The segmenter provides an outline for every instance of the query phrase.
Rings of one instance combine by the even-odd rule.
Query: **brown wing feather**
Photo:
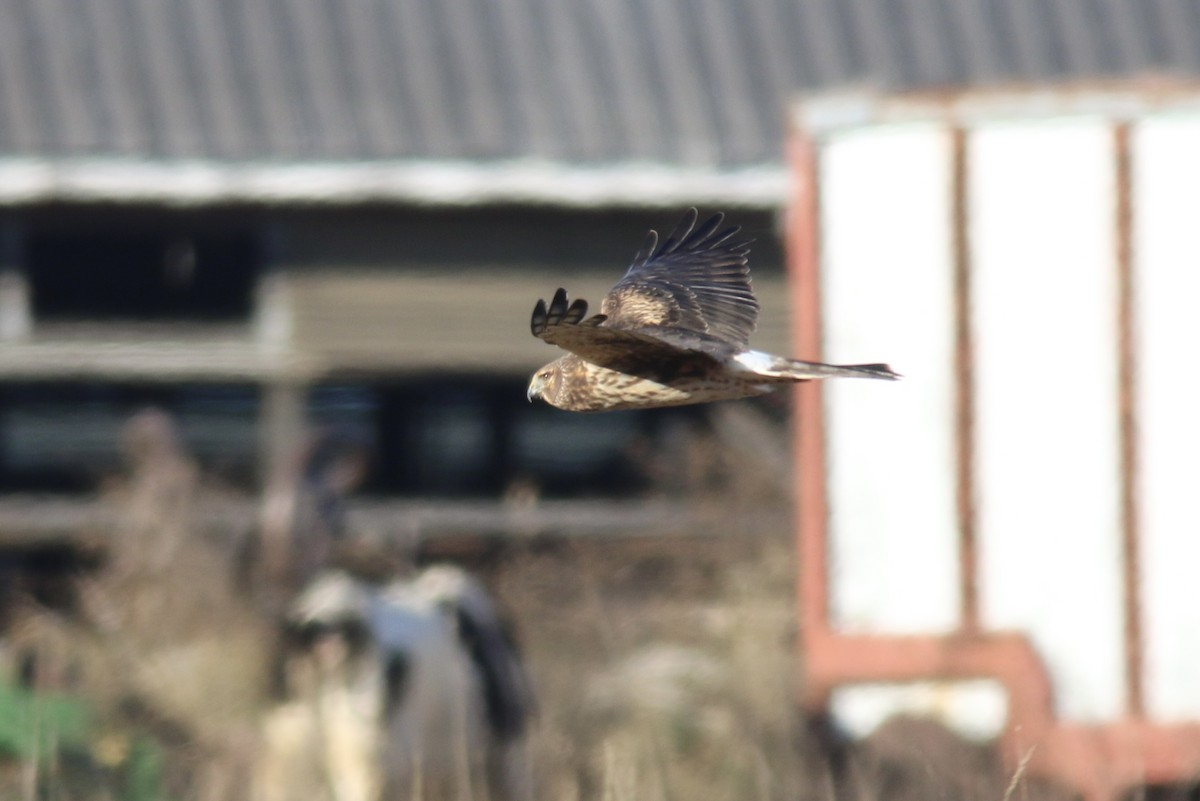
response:
[[[735,227],[719,230],[725,215],[715,214],[697,229],[698,212],[694,208],[689,210],[674,232],[660,244],[657,232],[651,231],[626,274],[612,289],[603,301],[601,310],[606,317],[605,327],[627,329],[658,327],[688,331],[709,336],[741,348],[745,347],[756,326],[759,306],[752,292],[747,259],[750,240],[731,241],[741,228]]]
[[[588,304],[580,298],[569,304],[565,290],[559,288],[548,306],[544,300],[537,301],[531,319],[531,330],[534,336],[576,354],[586,361],[624,373],[648,377],[663,377],[677,373],[684,364],[714,363],[728,349],[727,345],[708,336],[652,327],[637,329],[608,327],[606,315],[598,315],[585,319]]]

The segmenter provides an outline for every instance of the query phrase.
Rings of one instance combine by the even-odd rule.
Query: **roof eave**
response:
[[[679,166],[650,163],[575,165],[533,161],[478,162],[460,161],[230,162],[203,160],[154,160],[115,158],[0,157],[0,205],[14,206],[46,202],[118,202],[197,206],[230,203],[347,205],[378,202],[457,207],[510,203],[575,207],[677,207],[681,204],[770,209],[784,204],[788,177],[782,163],[727,168]]]

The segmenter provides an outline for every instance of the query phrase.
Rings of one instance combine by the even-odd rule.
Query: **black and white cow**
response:
[[[291,604],[288,621],[289,645],[284,668],[289,700],[267,716],[263,768],[258,772],[256,797],[262,801],[324,799],[335,801],[371,801],[399,799],[487,799],[523,801],[531,796],[531,781],[524,741],[534,702],[526,672],[488,594],[477,580],[455,567],[435,565],[408,580],[372,585],[338,570],[319,573]]]

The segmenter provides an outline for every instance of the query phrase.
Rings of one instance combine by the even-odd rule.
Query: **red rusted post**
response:
[[[793,432],[795,461],[795,498],[797,541],[797,583],[801,646],[807,654],[811,642],[828,630],[828,597],[824,433],[821,382],[800,383],[796,388]],[[786,251],[791,299],[794,352],[798,358],[817,359],[821,358],[821,335],[819,289],[819,258],[818,158],[815,144],[805,133],[796,131],[787,144],[793,184],[786,220]],[[824,704],[824,690],[815,683],[805,683],[804,696],[809,704],[817,706]]]

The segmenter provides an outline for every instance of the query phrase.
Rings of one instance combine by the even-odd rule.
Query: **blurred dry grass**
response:
[[[542,715],[532,741],[544,801],[626,801],[835,801],[1001,801],[1066,801],[1070,794],[1011,773],[990,746],[968,742],[932,722],[895,719],[862,743],[840,743],[816,722],[805,720],[795,705],[794,602],[790,540],[776,532],[756,531],[752,522],[745,530],[716,540],[644,540],[626,543],[562,544],[515,555],[495,576],[500,595],[518,612],[525,646],[542,699]]]
[[[230,539],[214,539],[199,533],[198,511],[224,491],[208,483],[177,441],[169,419],[151,410],[132,418],[123,434],[129,470],[102,489],[103,501],[113,509],[111,531],[96,532],[108,545],[103,568],[78,580],[78,609],[70,616],[26,605],[13,629],[10,648],[25,654],[34,687],[68,692],[87,698],[94,721],[92,741],[76,756],[98,775],[120,773],[138,738],[149,738],[167,754],[160,790],[173,798],[206,801],[237,801],[252,759],[258,716],[265,704],[275,627],[236,585],[240,544]],[[58,797],[71,782],[67,774],[53,769],[41,779],[40,796]],[[101,780],[66,794],[68,798],[110,798],[111,784]]]
[[[527,653],[542,700],[542,715],[532,743],[545,799],[636,798],[640,799],[797,798],[799,773],[795,744],[798,733],[792,702],[790,643],[793,615],[788,583],[791,559],[780,542],[722,539],[705,541],[669,540],[597,545],[568,544],[520,555],[498,577],[498,592],[520,615]]]
[[[541,703],[530,746],[538,798],[547,801],[929,801],[1039,801],[1063,796],[1023,778],[1016,783],[987,747],[972,745],[931,724],[898,720],[862,744],[838,745],[801,718],[795,707],[793,556],[779,476],[764,476],[754,450],[692,437],[695,477],[678,491],[702,495],[705,509],[725,522],[725,536],[514,540],[475,566],[515,621]],[[105,496],[120,512],[107,565],[82,583],[79,615],[69,617],[30,607],[10,634],[10,644],[37,652],[42,683],[85,695],[96,716],[83,773],[61,762],[0,771],[0,798],[151,801],[237,801],[246,797],[276,644],[273,614],[238,586],[244,542],[201,534],[195,513],[226,491],[205,481],[161,420],[147,415],[130,427],[128,474],[105,489]],[[134,753],[146,737],[161,750],[163,763],[153,796],[129,789]],[[315,789],[306,801],[324,799],[322,787]]]

